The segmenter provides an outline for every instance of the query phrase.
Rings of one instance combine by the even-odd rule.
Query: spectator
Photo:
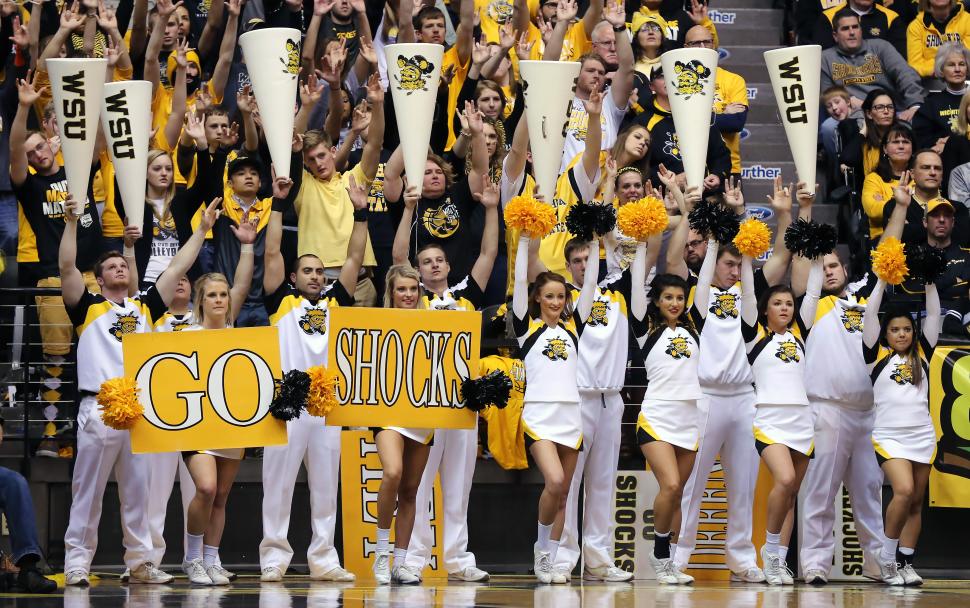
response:
[[[961,3],[956,0],[919,0],[920,11],[909,25],[907,31],[907,54],[908,62],[919,75],[925,78],[934,77],[935,67],[935,56],[940,45],[945,42],[965,43],[970,40],[970,17]]]
[[[861,127],[853,119],[843,120],[839,125],[839,134],[842,144],[839,159],[841,165],[851,168],[855,171],[857,179],[861,180],[877,167],[883,139],[889,129],[895,122],[895,107],[891,97],[886,90],[876,89],[869,92],[862,104],[865,119]]]
[[[840,86],[833,86],[823,91],[821,98],[822,105],[827,113],[827,118],[821,123],[819,128],[820,132],[819,137],[825,151],[830,159],[834,159],[838,157],[840,142],[838,133],[839,123],[851,116],[853,120],[857,121],[858,126],[861,126],[862,116],[861,110],[853,110],[850,104],[850,96],[847,90]]]
[[[868,219],[868,235],[873,246],[884,231],[884,208],[893,198],[893,192],[899,182],[901,175],[910,168],[914,148],[913,131],[902,123],[895,123],[887,131],[883,139],[880,157],[875,170],[865,176],[862,189],[862,207]]]
[[[641,5],[638,13],[634,13],[634,20],[637,15],[650,16],[655,15],[660,17],[665,26],[664,37],[671,42],[673,48],[683,48],[687,31],[694,25],[699,25],[708,29],[714,40],[715,48],[718,44],[717,32],[714,24],[709,17],[707,3],[696,0],[690,0],[690,12],[685,11],[686,2],[670,2],[662,0],[641,0]]]
[[[955,123],[952,129],[953,135],[947,138],[941,154],[944,172],[942,188],[946,189],[949,183],[950,173],[955,167],[964,163],[970,158],[970,132],[968,116],[970,116],[970,90],[963,95],[955,116]]]
[[[968,90],[967,77],[970,64],[970,51],[961,42],[946,42],[939,48],[935,58],[934,75],[943,81],[944,90],[929,93],[914,117],[913,124],[914,131],[917,135],[919,148],[931,148],[938,153],[942,153],[948,138],[954,131],[961,99]]]
[[[528,32],[524,37],[533,45],[529,59],[538,60],[545,58],[552,32],[561,26],[563,33],[562,43],[558,61],[576,61],[585,54],[595,50],[591,39],[595,26],[601,21],[603,12],[603,0],[596,0],[589,2],[586,11],[581,19],[577,19],[578,9],[576,0],[562,2],[555,0],[539,0],[535,23],[530,20],[528,10],[519,8],[520,15],[515,22],[517,30]],[[535,2],[529,2],[530,7]],[[527,4],[522,0],[522,5]]]
[[[955,233],[960,241],[970,240],[970,226],[968,222],[967,208],[963,205],[956,207],[949,201],[942,198],[940,188],[943,172],[942,162],[939,155],[931,150],[923,150],[914,155],[912,172],[912,188],[903,195],[911,196],[913,204],[908,205],[901,240],[908,243],[923,242],[927,241],[927,229],[925,219],[932,210],[945,211],[939,207],[939,200],[945,201],[955,225]],[[887,203],[884,209],[884,216],[886,224],[892,219],[892,214],[895,208],[895,198],[901,195],[902,189],[897,187],[894,193],[894,200]],[[903,174],[901,183],[908,183],[908,176]]]
[[[888,42],[879,39],[867,40],[863,39],[859,15],[847,8],[838,12],[833,18],[833,35],[836,45],[822,52],[821,89],[825,90],[834,85],[841,85],[849,91],[852,109],[861,107],[862,101],[870,91],[879,88],[889,91],[897,104],[904,109],[898,113],[901,120],[910,121],[926,95],[917,74]]]
[[[896,11],[878,4],[873,0],[847,0],[839,3],[825,10],[817,20],[812,41],[826,49],[835,45],[833,38],[833,20],[836,14],[847,7],[859,16],[863,39],[881,39],[891,44],[901,56],[906,54],[906,20],[902,19]],[[806,3],[810,4],[817,0],[802,0],[799,4]]]

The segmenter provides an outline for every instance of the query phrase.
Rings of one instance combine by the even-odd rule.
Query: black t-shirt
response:
[[[59,275],[58,255],[60,243],[64,228],[64,202],[69,194],[65,170],[62,166],[57,172],[49,176],[30,173],[22,184],[12,184],[13,190],[35,237],[41,275],[46,277]],[[89,180],[88,191],[83,213],[78,221],[76,266],[81,272],[91,270],[101,250],[100,242],[102,236],[100,219]]]
[[[352,66],[356,60],[359,50],[359,35],[357,29],[355,17],[352,15],[349,23],[344,24],[336,23],[330,14],[325,16],[321,25],[319,39],[321,41],[328,41],[332,39],[341,40],[346,40],[347,57],[345,63],[346,66]],[[323,48],[318,49],[322,55]]]
[[[378,256],[377,250],[382,249],[391,250],[400,215],[394,217],[389,211],[384,194],[384,170],[385,164],[392,154],[392,150],[382,149],[374,180],[368,192],[368,230],[372,246]],[[353,167],[360,163],[363,149],[351,152],[348,163],[348,167]]]
[[[409,241],[409,258],[413,259],[417,251],[424,246],[431,243],[439,244],[444,250],[451,268],[448,280],[450,284],[456,284],[469,274],[480,248],[480,242],[474,242],[471,226],[471,216],[476,203],[472,197],[467,178],[463,178],[452,187],[451,191],[441,198],[433,199],[422,197],[418,202],[415,214],[415,225],[412,229]],[[395,223],[399,222],[403,211],[403,202],[395,201],[392,205]]]

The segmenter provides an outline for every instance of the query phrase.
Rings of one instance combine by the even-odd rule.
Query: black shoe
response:
[[[17,577],[17,583],[26,593],[39,594],[46,594],[54,592],[57,588],[56,582],[43,576],[39,571],[33,568],[26,568],[21,569]]]

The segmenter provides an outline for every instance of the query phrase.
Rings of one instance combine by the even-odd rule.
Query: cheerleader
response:
[[[378,584],[385,585],[391,582],[408,585],[418,584],[421,580],[420,573],[410,569],[405,561],[416,514],[416,496],[429,455],[435,429],[385,427],[373,429],[383,475],[378,493],[378,516],[377,543],[373,571]],[[408,264],[392,266],[386,275],[384,301],[384,308],[420,309],[425,297],[419,273]],[[392,519],[395,525],[395,543],[392,569],[389,537]]]
[[[804,383],[805,350],[803,341],[814,321],[822,284],[822,257],[813,260],[806,287],[806,292],[797,311],[794,294],[789,286],[773,285],[757,301],[754,290],[754,275],[751,257],[743,256],[741,268],[742,287],[741,308],[742,332],[755,383],[757,409],[753,425],[756,448],[773,476],[773,485],[768,497],[766,543],[761,549],[765,580],[770,585],[793,585],[792,575],[782,561],[779,548],[783,544],[787,547],[792,525],[792,508],[813,451],[814,425]]]
[[[224,530],[227,499],[244,453],[242,447],[188,452],[183,452],[183,457],[195,487],[195,494],[188,506],[186,521],[185,554],[182,567],[192,585],[227,585],[233,575],[218,563],[218,547]],[[225,329],[232,326],[249,292],[254,263],[253,244],[257,235],[255,218],[251,220],[247,212],[243,214],[239,226],[231,229],[241,244],[240,251],[241,255],[231,288],[226,277],[219,273],[208,273],[197,279],[193,287],[194,297],[192,309],[196,324],[182,331]],[[205,213],[203,224],[185,246],[198,253],[205,231],[204,226],[213,226],[222,212],[211,205]],[[175,291],[176,285],[160,281],[159,291],[166,301],[171,301],[171,294],[162,293],[163,289]]]
[[[561,275],[547,271],[537,275],[530,292],[528,285],[529,237],[524,235],[519,239],[516,255],[512,307],[514,328],[519,344],[527,380],[522,421],[528,447],[543,476],[544,486],[538,505],[538,537],[534,547],[534,570],[539,583],[567,583],[564,573],[554,571],[553,566],[564,525],[566,499],[583,439],[580,400],[577,384],[577,326],[590,317],[596,286],[597,264],[587,264],[581,293],[577,303],[578,315],[573,315],[569,288]],[[593,241],[589,251],[597,251],[599,244]]]
[[[875,416],[872,434],[872,442],[880,465],[893,490],[893,495],[885,514],[885,540],[880,556],[880,568],[883,581],[890,585],[921,585],[922,580],[913,567],[916,543],[921,530],[921,512],[936,444],[936,432],[928,410],[929,363],[940,333],[941,321],[941,306],[936,286],[931,281],[925,285],[927,313],[919,336],[911,315],[904,310],[892,310],[884,314],[880,325],[877,316],[886,284],[880,279],[873,290],[863,318],[864,356],[873,385]]]
[[[654,546],[650,561],[660,584],[689,584],[694,578],[679,571],[671,557],[671,532],[673,523],[679,521],[681,494],[691,473],[698,444],[698,420],[697,401],[702,397],[698,376],[699,334],[707,314],[707,303],[717,257],[717,243],[711,240],[698,278],[693,305],[688,307],[689,284],[683,278],[669,274],[656,275],[651,284],[649,305],[644,288],[633,288],[631,302],[631,325],[641,351],[648,383],[637,424],[637,441],[659,485],[659,492],[654,501]],[[646,243],[639,243],[632,265],[632,281],[635,286],[643,285],[648,267],[656,263],[660,238],[653,237],[649,264]]]

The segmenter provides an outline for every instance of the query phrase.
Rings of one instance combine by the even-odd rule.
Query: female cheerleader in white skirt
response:
[[[433,429],[386,427],[373,429],[382,468],[382,476],[378,494],[378,519],[377,544],[373,569],[378,584],[386,585],[393,581],[400,584],[418,584],[421,580],[420,572],[412,572],[405,562],[416,511],[416,496],[423,472],[427,462],[434,433]],[[386,276],[384,302],[385,308],[418,309],[424,295],[419,273],[408,264],[391,266]],[[395,542],[392,570],[389,538],[392,519],[395,525]]]
[[[813,261],[804,297],[797,311],[793,291],[787,286],[772,286],[757,302],[754,290],[754,280],[751,257],[742,256],[742,290],[741,307],[742,333],[755,381],[757,409],[754,422],[755,445],[773,477],[773,485],[768,497],[766,544],[760,549],[766,582],[772,585],[793,584],[792,575],[780,558],[779,545],[788,545],[792,525],[792,509],[813,450],[814,422],[804,383],[805,352],[804,341],[814,321],[822,285],[822,256]]]
[[[936,346],[941,326],[941,306],[936,286],[932,282],[925,285],[927,314],[918,340],[912,316],[905,310],[890,311],[884,314],[880,325],[877,316],[885,286],[880,278],[871,294],[863,319],[864,356],[873,384],[875,412],[872,440],[878,460],[893,489],[893,497],[886,510],[885,519],[886,538],[880,557],[880,567],[883,581],[891,585],[920,585],[922,580],[913,567],[916,544],[921,530],[921,511],[936,445],[936,433],[928,408],[928,363]]]
[[[637,425],[637,440],[659,485],[659,492],[654,501],[654,548],[649,560],[661,584],[687,584],[694,579],[675,568],[670,551],[672,524],[679,515],[682,492],[692,470],[698,441],[697,401],[701,396],[697,367],[699,356],[699,335],[707,310],[707,304],[717,256],[717,242],[712,240],[699,273],[693,306],[688,307],[689,284],[683,279],[671,274],[658,274],[651,283],[649,306],[644,288],[633,288],[631,300],[631,327],[640,347],[648,382]],[[655,261],[660,238],[651,238],[651,250],[649,263],[646,243],[639,242],[632,265],[632,282],[634,286],[643,285],[648,267]]]
[[[582,445],[582,424],[579,393],[577,387],[577,326],[590,316],[595,293],[598,264],[587,263],[581,294],[577,304],[577,314],[573,314],[568,288],[561,275],[547,271],[537,275],[530,293],[527,278],[529,259],[529,238],[523,235],[519,240],[515,264],[513,302],[513,325],[520,347],[520,355],[526,371],[526,388],[522,421],[529,450],[544,478],[544,488],[539,500],[538,517],[538,538],[534,548],[535,577],[542,583],[567,583],[565,574],[555,573],[552,568],[564,524],[565,505],[579,450]],[[590,251],[598,251],[598,242],[590,242]]]

